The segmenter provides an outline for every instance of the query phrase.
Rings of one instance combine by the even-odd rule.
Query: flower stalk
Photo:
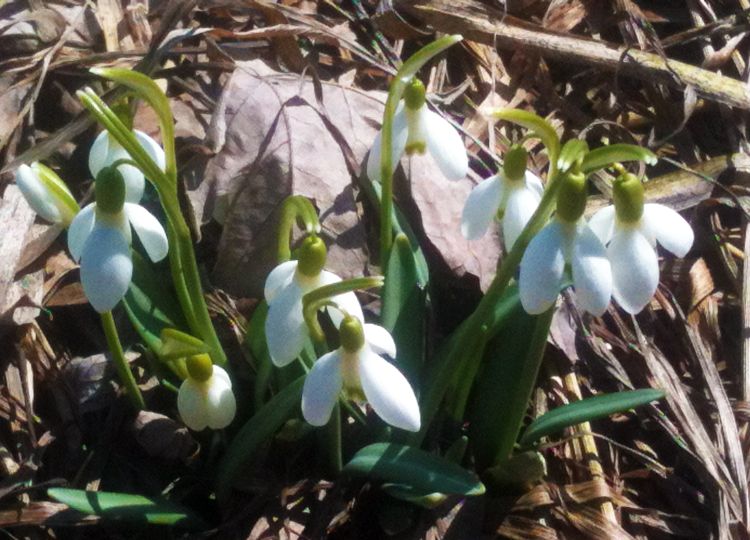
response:
[[[107,311],[100,314],[103,328],[108,346],[119,378],[125,388],[132,405],[137,410],[141,410],[145,409],[145,402],[136,382],[132,372],[125,358],[111,311]]]

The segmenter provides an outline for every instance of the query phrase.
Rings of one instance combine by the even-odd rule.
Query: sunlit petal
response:
[[[542,182],[540,178],[534,173],[528,170],[527,170],[524,177],[526,185],[530,190],[538,195],[540,200],[544,191],[544,187]]]
[[[207,425],[212,429],[221,429],[229,425],[234,418],[236,411],[236,402],[228,376],[224,370],[218,366],[213,366],[213,373],[208,382],[208,387],[206,397]]]
[[[599,239],[589,227],[581,226],[576,241],[573,246],[571,265],[574,285],[578,302],[586,311],[598,316],[605,312],[612,294],[612,273],[606,250]]]
[[[558,296],[565,266],[565,260],[563,252],[563,244],[566,240],[564,227],[557,221],[552,221],[535,236],[531,241],[525,252],[520,265],[519,288],[521,302],[525,310],[531,314],[541,314],[554,304]]]
[[[532,216],[538,206],[540,201],[540,197],[534,190],[525,187],[510,190],[502,222],[505,247],[507,251],[511,250],[517,239]]]
[[[166,160],[164,151],[160,145],[151,137],[142,131],[134,130],[134,133],[136,138],[140,144],[154,161],[161,170],[164,170],[166,165]]]
[[[97,312],[104,312],[112,310],[126,293],[132,277],[132,264],[129,245],[118,230],[107,226],[95,226],[82,249],[80,266],[81,282],[87,298]]]
[[[179,389],[177,401],[178,410],[183,421],[189,428],[195,431],[202,431],[208,424],[208,417],[206,409],[206,404],[205,389],[203,384],[189,378],[184,380]]]
[[[404,376],[397,368],[384,359],[365,347],[361,352],[359,371],[361,384],[366,398],[374,410],[385,422],[396,427],[410,431],[419,431],[421,423],[419,406],[412,387]]]
[[[301,407],[305,420],[313,426],[322,426],[328,423],[332,410],[338,399],[342,386],[341,364],[342,360],[338,350],[324,355],[318,359],[306,377],[303,389]]]
[[[373,351],[374,352],[379,355],[385,355],[395,359],[396,355],[396,345],[390,333],[384,328],[378,325],[366,323],[363,327],[365,339]]]
[[[110,138],[108,132],[105,130],[100,132],[94,141],[89,151],[88,160],[89,169],[94,179],[102,169],[111,163],[108,159],[110,147]]]
[[[503,185],[497,174],[483,181],[473,188],[466,200],[462,213],[461,224],[462,235],[469,240],[476,240],[485,234],[497,213],[503,193]]]
[[[294,361],[299,355],[303,348],[309,332],[303,319],[302,304],[302,291],[293,281],[275,296],[273,301],[270,305],[265,324],[266,338],[270,355],[273,362],[277,367],[282,367]]]
[[[616,232],[607,250],[611,265],[613,277],[613,295],[616,301],[622,306],[624,310],[632,314],[638,313],[648,304],[658,286],[659,274],[658,259],[655,251],[644,235],[635,228],[623,228]]]
[[[425,117],[426,137],[427,148],[443,174],[448,180],[459,180],[465,177],[468,172],[468,156],[460,134],[450,123],[438,114],[428,110]]]
[[[284,262],[278,265],[271,271],[267,277],[264,288],[264,296],[266,301],[270,304],[274,299],[276,294],[293,279],[299,261],[293,260]]]
[[[96,217],[95,210],[96,208],[95,203],[91,203],[81,210],[72,221],[68,230],[68,248],[73,258],[76,262],[80,259],[85,243],[94,227]]]
[[[688,222],[677,212],[665,205],[651,203],[644,205],[643,219],[647,227],[660,245],[678,257],[684,257],[692,246],[694,239],[694,233]]]
[[[23,164],[16,170],[16,183],[30,207],[41,217],[53,223],[61,223],[63,220],[63,215],[57,205],[53,196],[33,170],[27,164]]]
[[[329,307],[327,311],[334,325],[338,328],[342,320],[345,312],[355,317],[364,323],[364,317],[360,303],[354,292],[347,292],[330,298],[338,307],[338,309]],[[322,270],[318,287],[340,282],[341,278],[334,273]]]
[[[129,221],[139,238],[150,259],[154,262],[162,260],[168,254],[168,242],[166,233],[160,222],[148,210],[141,206],[133,203],[125,203],[124,208],[126,214]]]
[[[609,205],[597,211],[588,222],[588,226],[605,246],[610,241],[614,233],[615,221],[615,209],[614,205]]]
[[[404,152],[408,136],[407,121],[406,115],[403,103],[401,102],[393,119],[392,150],[392,169],[395,171]],[[368,155],[366,166],[367,175],[370,180],[377,181],[381,181],[380,169],[381,151],[381,132],[378,132]]]

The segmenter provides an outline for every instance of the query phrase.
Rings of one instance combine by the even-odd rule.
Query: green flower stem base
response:
[[[127,394],[133,406],[137,410],[141,410],[145,409],[145,403],[134,377],[125,358],[111,311],[100,313],[105,336],[116,369],[121,382],[125,386]]]

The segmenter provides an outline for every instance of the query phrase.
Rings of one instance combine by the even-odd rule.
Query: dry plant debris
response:
[[[0,526],[17,538],[128,537],[134,535],[45,499],[45,488],[58,485],[155,495],[167,491],[200,509],[216,526],[206,534],[218,538],[416,538],[749,538],[750,319],[748,145],[750,5],[744,0],[668,2],[624,0],[408,1],[104,0],[81,2],[7,2],[0,6],[0,144],[4,166],[0,189],[0,374]],[[407,510],[370,486],[355,489],[304,476],[308,462],[291,443],[306,427],[289,424],[240,481],[244,488],[226,508],[217,508],[196,465],[197,455],[210,456],[223,444],[219,437],[193,437],[175,421],[174,398],[143,375],[138,381],[157,410],[132,418],[108,371],[96,319],[83,302],[75,271],[55,228],[38,224],[11,181],[18,163],[44,158],[66,177],[80,199],[92,184],[83,156],[95,133],[74,92],[93,81],[88,67],[117,65],[140,69],[164,82],[176,117],[185,205],[193,219],[202,266],[213,285],[232,295],[216,294],[217,324],[226,326],[229,338],[259,298],[277,206],[286,194],[303,194],[316,203],[326,234],[338,238],[331,250],[332,269],[344,276],[359,275],[371,265],[376,216],[360,185],[361,163],[380,122],[385,90],[399,60],[438,33],[462,33],[467,40],[423,74],[431,102],[466,133],[472,153],[473,176],[458,184],[440,182],[432,164],[412,164],[411,185],[402,181],[397,203],[422,225],[417,232],[428,254],[441,269],[433,314],[440,330],[449,330],[469,310],[496,269],[497,235],[472,244],[444,224],[455,222],[471,185],[494,170],[516,131],[503,123],[489,130],[480,109],[487,106],[521,107],[548,118],[563,134],[582,134],[592,144],[621,141],[645,145],[663,157],[646,189],[650,197],[683,212],[697,232],[697,245],[681,265],[665,258],[660,291],[651,306],[635,318],[613,309],[597,320],[582,316],[569,301],[558,317],[529,413],[534,418],[555,405],[608,391],[651,386],[667,390],[661,404],[574,429],[542,449],[549,469],[541,482],[487,495],[480,504],[451,500],[431,511]],[[240,352],[232,360],[247,385],[254,375]],[[155,118],[144,111],[136,116],[137,127],[154,134]],[[134,345],[130,359],[135,367],[149,365],[148,353]],[[546,164],[535,140],[525,142],[540,172]],[[596,180],[604,202],[612,179],[602,172]]]

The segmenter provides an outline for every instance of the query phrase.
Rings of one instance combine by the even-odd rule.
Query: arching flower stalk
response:
[[[659,270],[656,242],[678,257],[685,257],[694,242],[694,234],[688,222],[675,211],[663,205],[651,203],[644,204],[644,191],[642,181],[632,174],[626,172],[621,168],[621,174],[616,180],[613,187],[614,204],[599,210],[589,222],[590,227],[602,242],[607,245],[607,255],[611,264],[613,277],[613,297],[628,313],[635,314],[642,310],[654,295],[659,281]]]

